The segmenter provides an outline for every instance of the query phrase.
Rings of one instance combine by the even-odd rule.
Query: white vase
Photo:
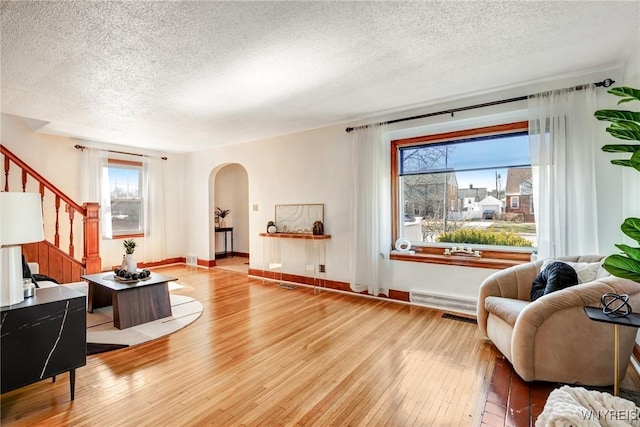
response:
[[[226,226],[226,222],[224,218],[223,217],[220,221],[220,228],[225,228]]]
[[[133,254],[126,254],[123,263],[123,269],[127,271],[132,273],[137,271],[137,265],[136,261],[133,256]]]

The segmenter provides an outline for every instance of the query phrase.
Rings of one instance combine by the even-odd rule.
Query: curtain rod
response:
[[[354,130],[367,128],[368,126],[375,125],[391,124],[441,115],[449,114],[453,117],[455,112],[470,110],[480,108],[497,105],[520,101],[527,100],[530,96],[521,96],[517,97],[501,100],[472,105],[463,107],[454,108],[446,110],[430,113],[387,121],[353,127],[347,127],[345,130],[348,134]],[[609,87],[615,83],[614,80],[607,78],[607,79],[591,84],[597,87]],[[579,90],[584,89],[587,85],[579,85],[570,89]]]
[[[142,157],[153,157],[155,156],[143,155],[145,154],[132,153],[114,150],[105,150],[108,152],[120,154],[130,155]],[[89,148],[88,147],[77,144],[73,147],[80,150],[83,150],[87,148]],[[159,158],[163,160],[165,160],[169,159],[165,156],[163,156]]]

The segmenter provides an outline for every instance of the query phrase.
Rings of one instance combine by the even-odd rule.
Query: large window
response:
[[[394,205],[394,239],[401,238],[410,240],[414,246],[425,247],[471,246],[498,249],[509,247],[523,248],[535,246],[536,229],[533,213],[533,193],[531,189],[531,168],[526,121],[510,124],[392,141],[392,186]]]
[[[110,159],[108,163],[108,174],[111,204],[111,208],[112,232],[114,237],[126,237],[140,235],[143,233],[143,206],[141,194],[142,184],[142,164],[138,162],[125,161]]]

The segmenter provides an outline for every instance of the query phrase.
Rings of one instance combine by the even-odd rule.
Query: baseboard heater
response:
[[[409,296],[410,298],[410,302],[437,308],[446,308],[448,309],[474,313],[476,312],[477,300],[449,295],[439,294],[416,290],[410,290]]]

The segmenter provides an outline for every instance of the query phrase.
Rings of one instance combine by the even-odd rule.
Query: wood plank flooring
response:
[[[442,311],[302,287],[285,289],[272,282],[253,279],[241,274],[214,268],[209,270],[181,265],[152,269],[158,273],[177,276],[184,287],[174,292],[195,297],[203,303],[204,311],[200,319],[177,333],[140,346],[89,356],[87,365],[77,371],[75,402],[69,402],[67,374],[60,376],[56,382],[44,381],[1,395],[1,425],[6,426],[38,425],[57,426],[190,426],[209,425],[232,426],[347,426],[469,426],[490,425],[487,402],[492,390],[491,382],[498,354],[494,347],[482,338],[475,324],[442,318]]]

